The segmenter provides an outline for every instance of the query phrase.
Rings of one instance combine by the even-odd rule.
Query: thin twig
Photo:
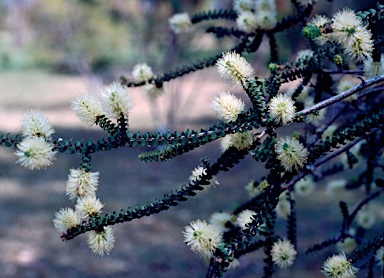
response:
[[[297,116],[302,115],[307,115],[327,107],[358,92],[359,92],[366,88],[381,82],[384,81],[384,73],[383,75],[377,76],[371,79],[367,80],[352,88],[342,93],[330,98],[323,101],[309,108],[300,111],[296,113]]]

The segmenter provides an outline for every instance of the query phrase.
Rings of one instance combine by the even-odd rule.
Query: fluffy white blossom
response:
[[[236,12],[241,13],[242,13],[246,11],[250,11],[254,9],[255,7],[255,0],[235,0],[233,4],[233,8]]]
[[[268,30],[272,29],[276,26],[277,22],[276,14],[276,10],[261,10],[256,12],[256,24],[259,29],[263,29]]]
[[[285,219],[286,219],[291,212],[291,206],[289,201],[288,201],[286,192],[282,192],[279,197],[279,201],[277,205],[275,210],[278,217]]]
[[[98,215],[101,211],[101,209],[105,206],[94,196],[90,197],[79,198],[75,207],[75,210],[78,215],[82,218],[90,217]]]
[[[99,179],[99,172],[86,172],[80,169],[70,169],[70,170],[66,184],[66,193],[69,197],[70,200],[75,199],[79,197],[81,198],[88,197],[94,197],[98,187]]]
[[[241,84],[245,87],[247,87],[247,79],[252,77],[254,73],[252,66],[246,61],[246,59],[235,52],[223,52],[223,57],[218,60],[216,64],[218,69],[219,74],[228,82],[232,85]]]
[[[219,95],[213,98],[211,106],[213,109],[217,117],[221,120],[226,121],[224,122],[236,121],[237,118],[240,113],[244,111],[245,107],[245,105],[243,101],[234,95],[228,92],[221,92]]]
[[[172,16],[169,20],[169,24],[171,28],[176,34],[188,32],[192,30],[192,23],[190,17],[188,13],[180,13]]]
[[[141,64],[136,64],[133,68],[132,74],[135,81],[138,82],[148,82],[148,80],[154,76],[152,69],[152,68],[145,63],[139,63]]]
[[[271,99],[269,105],[268,110],[270,114],[271,119],[277,124],[286,125],[289,123],[294,119],[296,110],[295,104],[291,97],[283,94],[279,94]]]
[[[48,166],[50,166],[55,158],[56,151],[53,151],[54,146],[49,142],[47,142],[45,138],[41,137],[31,136],[33,137],[27,137],[17,144],[15,154],[19,158],[16,162],[28,169],[32,170],[36,169],[39,170]]]
[[[67,230],[80,224],[80,220],[81,220],[77,213],[75,212],[70,208],[62,208],[57,212],[55,213],[55,217],[53,221],[54,225],[54,226],[59,232],[63,233],[67,232]]]
[[[373,48],[373,41],[371,32],[363,22],[361,18],[356,15],[355,12],[348,8],[346,8],[334,15],[332,19],[333,23],[331,25],[333,31],[331,35],[333,41],[340,43],[343,48],[345,54],[350,56],[352,60],[359,61],[364,61],[370,58],[372,54]]]
[[[257,213],[256,212],[252,210],[247,209],[245,210],[244,210],[237,215],[236,223],[235,224],[241,228],[242,230],[248,229],[247,225],[251,224],[255,217]]]
[[[290,172],[295,169],[298,170],[304,167],[309,153],[307,149],[296,139],[292,137],[286,137],[282,138],[277,142],[275,150],[277,157],[280,161],[285,170]]]
[[[331,20],[325,16],[321,15],[317,15],[307,23],[307,26],[312,25],[322,29],[326,24],[331,22]],[[322,33],[321,36],[316,37],[314,40],[317,44],[321,46],[328,42],[332,40],[331,35],[330,33]]]
[[[226,231],[229,229],[225,226],[226,224],[226,223],[231,221],[231,216],[229,213],[223,212],[216,212],[211,215],[209,222],[209,224],[213,226],[218,230],[222,232]]]
[[[316,187],[312,177],[308,177],[310,178],[302,179],[295,184],[294,186],[294,190],[297,195],[302,196],[307,196],[311,194],[314,191],[315,187]]]
[[[355,78],[351,78],[350,76],[345,76],[339,80],[337,84],[336,90],[338,94],[340,94],[356,86],[359,82],[359,80]],[[357,94],[354,94],[344,99],[344,101],[350,102],[357,99]]]
[[[191,250],[204,256],[209,256],[209,258],[222,241],[222,233],[218,229],[213,226],[208,224],[204,221],[197,220],[190,223],[190,225],[185,227],[185,231],[183,231],[184,236],[185,240],[184,241],[191,249]]]
[[[107,255],[112,249],[114,246],[115,239],[113,231],[111,227],[107,226],[108,227],[104,227],[104,230],[99,232],[100,231],[89,231],[87,241],[89,246],[93,253],[103,256],[105,252]]]
[[[246,190],[251,198],[253,198],[261,194],[261,191],[258,186],[255,186],[255,180],[254,182],[253,180],[249,182],[245,187]]]
[[[279,268],[284,269],[291,266],[294,262],[296,258],[297,252],[291,242],[287,240],[277,240],[279,241],[275,242],[272,248],[271,252],[272,260]]]
[[[376,215],[375,214],[372,210],[366,209],[362,210],[360,210],[357,215],[356,220],[359,225],[365,229],[370,229],[374,224],[376,219]]]
[[[97,119],[102,116],[106,114],[103,109],[101,104],[99,100],[93,95],[87,93],[80,96],[74,101],[73,101],[71,105],[71,109],[75,112],[76,116],[86,124],[86,125],[91,126],[96,123]]]
[[[344,253],[342,253],[338,255],[334,255],[326,260],[322,266],[322,272],[326,277],[331,278],[352,278],[356,277],[356,275],[359,269],[353,266],[347,259]]]
[[[250,147],[253,143],[253,133],[249,131],[246,131],[246,132],[231,134],[230,135],[230,146],[232,146],[240,150],[246,149]]]
[[[21,122],[22,128],[22,135],[25,137],[34,136],[47,138],[47,139],[51,138],[51,135],[55,132],[46,116],[40,112],[36,110],[32,110],[28,112],[27,112]]]
[[[343,252],[348,253],[350,253],[354,251],[357,247],[358,246],[356,240],[354,238],[348,237],[349,238],[345,238],[342,242],[338,242],[337,245],[338,249]]]
[[[117,119],[123,116],[127,119],[129,116],[129,112],[132,110],[133,106],[132,98],[128,93],[125,87],[118,83],[114,82],[112,84],[103,88],[102,103],[104,110],[107,112],[108,116],[112,117]]]
[[[258,19],[255,13],[254,13],[250,11],[245,11],[241,13],[240,13],[237,18],[236,21],[238,28],[243,31],[249,33],[253,32],[259,27],[258,23]]]
[[[384,74],[384,54],[381,54],[380,59],[380,61],[373,61],[373,59],[372,58],[368,58],[365,62],[364,60],[364,73],[365,77],[370,78],[372,78],[376,76]]]

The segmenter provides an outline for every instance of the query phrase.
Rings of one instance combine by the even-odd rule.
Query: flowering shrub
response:
[[[62,239],[67,241],[87,232],[89,246],[94,253],[101,255],[111,252],[115,241],[112,226],[161,212],[189,199],[208,187],[219,187],[219,174],[232,168],[247,156],[264,164],[269,173],[246,185],[250,200],[231,211],[214,213],[209,222],[199,219],[187,225],[184,232],[185,242],[195,252],[209,260],[208,277],[221,277],[229,268],[239,264],[239,257],[252,252],[264,252],[264,277],[271,277],[276,270],[295,266],[299,236],[297,232],[297,196],[308,196],[314,192],[317,182],[360,164],[354,179],[332,180],[325,190],[332,197],[346,190],[361,190],[360,199],[352,210],[345,201],[340,201],[340,228],[338,233],[307,248],[307,253],[313,253],[336,244],[342,251],[328,258],[318,270],[328,277],[353,277],[366,268],[369,277],[373,277],[375,269],[383,268],[384,232],[375,238],[367,238],[364,231],[381,224],[370,207],[372,201],[381,199],[384,188],[383,169],[384,111],[382,105],[382,85],[384,80],[383,35],[371,31],[371,26],[383,18],[384,6],[379,4],[367,11],[356,12],[346,7],[329,18],[323,15],[310,16],[316,0],[291,0],[295,12],[279,21],[274,0],[234,0],[233,10],[204,12],[190,16],[186,13],[175,15],[168,21],[174,33],[193,32],[193,26],[208,20],[212,23],[219,19],[232,27],[211,25],[206,31],[216,37],[231,37],[236,44],[233,48],[208,58],[162,74],[154,74],[150,66],[144,63],[134,66],[131,79],[122,76],[120,81],[104,87],[101,100],[90,94],[82,95],[72,102],[72,111],[88,126],[96,125],[106,131],[107,136],[96,140],[74,142],[56,137],[48,119],[38,111],[29,111],[22,121],[22,135],[1,134],[1,146],[14,149],[20,165],[32,170],[49,167],[60,153],[81,154],[81,166],[77,169],[69,169],[66,191],[69,199],[77,201],[73,208],[61,208],[55,215],[54,226],[61,234]],[[186,184],[153,202],[102,214],[103,203],[97,198],[100,173],[92,171],[91,161],[96,153],[131,147],[151,147],[156,150],[140,154],[139,159],[145,162],[168,160],[221,138],[223,153],[211,164],[205,158],[192,172]],[[219,75],[232,86],[242,89],[251,106],[247,108],[243,100],[229,92],[222,92],[213,98],[211,106],[218,118],[217,123],[198,131],[190,130],[160,133],[132,133],[128,124],[133,102],[127,88],[143,86],[151,98],[161,97],[166,88],[166,83],[189,73],[211,66],[217,67]],[[281,62],[276,34],[301,25],[302,34],[307,40],[308,49],[300,52],[292,62]],[[264,67],[269,70],[267,78],[256,77],[250,61],[265,37],[270,43],[270,64]],[[275,226],[277,217],[286,219],[287,235]],[[282,89],[282,84],[297,81],[288,92]],[[346,154],[346,163],[334,162],[334,158]],[[293,123],[296,131],[285,128]],[[244,57],[245,52],[250,57],[248,62]]]

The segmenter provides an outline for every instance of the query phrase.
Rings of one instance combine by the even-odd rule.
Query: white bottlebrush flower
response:
[[[25,137],[33,136],[42,137],[49,139],[50,139],[52,134],[55,132],[46,116],[40,112],[36,110],[32,110],[28,112],[27,112],[21,122],[22,128],[22,135]]]
[[[137,64],[133,67],[132,76],[133,74],[133,79],[137,82],[148,82],[148,80],[154,76],[152,69],[152,68],[145,63],[139,63],[141,64]]]
[[[109,226],[105,227],[104,226],[104,230],[99,232],[100,231],[90,231],[88,234],[87,242],[89,246],[93,253],[103,256],[105,254],[103,253],[109,254],[109,252],[113,249],[115,240],[114,234],[112,228]]]
[[[372,33],[366,28],[359,28],[353,35],[349,41],[345,44],[342,44],[345,54],[350,56],[353,61],[359,62],[364,61],[371,58],[374,47],[374,45],[372,37]]]
[[[377,264],[382,270],[384,267],[384,247],[380,247],[377,251],[375,257],[376,262],[377,260]]]
[[[342,193],[345,191],[346,185],[346,180],[342,179],[337,179],[331,181],[327,184],[326,191],[327,194],[332,197],[337,197]]]
[[[357,215],[356,220],[358,224],[359,225],[365,229],[369,229],[374,225],[376,218],[375,214],[372,210],[366,209],[364,210],[360,210]]]
[[[322,266],[322,272],[326,277],[331,278],[352,278],[356,277],[356,275],[359,269],[353,266],[347,259],[344,253],[342,253],[338,255],[334,255],[326,260]]]
[[[189,32],[190,31],[192,30],[192,23],[190,17],[188,13],[181,13],[173,15],[170,19],[169,17],[169,23],[170,27],[176,34]]]
[[[54,226],[60,233],[64,233],[68,231],[67,230],[80,224],[80,218],[77,213],[76,213],[70,208],[62,208],[57,212],[55,213],[55,217],[53,221],[54,225]]]
[[[331,20],[325,16],[321,15],[317,15],[307,23],[307,26],[312,25],[322,29],[326,24],[331,22]],[[328,42],[332,41],[331,34],[327,33],[322,33],[321,36],[314,38],[315,43],[316,43],[321,46]]]
[[[381,54],[380,59],[380,61],[374,61],[372,60],[374,59],[370,58],[365,61],[364,62],[364,74],[367,79],[372,78],[376,76],[384,74],[384,54]]]
[[[53,151],[54,145],[46,141],[44,137],[31,137],[27,137],[17,144],[17,149],[15,153],[19,158],[16,162],[28,169],[32,170],[36,169],[39,170],[48,166],[50,166],[55,158],[56,151]]]
[[[277,205],[275,210],[278,217],[285,219],[286,219],[291,212],[291,207],[290,203],[287,199],[287,195],[286,192],[282,192],[279,197],[279,201]]]
[[[256,24],[259,29],[269,30],[274,28],[276,26],[277,22],[276,14],[276,10],[261,10],[256,12]]]
[[[245,187],[246,190],[251,198],[253,198],[261,194],[261,190],[257,187],[259,186],[255,186],[255,183],[252,179],[252,181],[248,183]]]
[[[256,212],[252,210],[247,209],[245,210],[244,210],[237,215],[237,218],[235,224],[243,230],[248,229],[247,225],[251,224],[255,217],[257,213]]]
[[[245,11],[241,13],[240,13],[237,18],[236,21],[238,28],[243,31],[249,33],[256,31],[259,25],[258,24],[258,19],[255,13],[254,13],[250,11]]]
[[[70,173],[69,173],[67,182],[66,183],[66,193],[71,200],[78,198],[91,197],[95,196],[98,187],[99,179],[99,172],[86,172],[83,170],[74,169],[70,169]]]
[[[132,110],[133,106],[132,98],[128,93],[125,87],[119,83],[113,82],[112,84],[103,88],[102,103],[104,109],[109,116],[117,119],[123,116],[128,119],[130,111]]]
[[[296,139],[292,137],[285,137],[287,138],[282,138],[277,142],[275,150],[277,157],[280,161],[285,170],[290,172],[295,169],[298,170],[304,167],[309,153],[307,149]]]
[[[333,31],[331,35],[333,41],[340,43],[343,48],[345,54],[350,56],[352,60],[359,61],[363,61],[371,57],[373,49],[372,33],[363,22],[361,18],[356,15],[355,12],[348,8],[346,8],[334,15],[332,19],[333,23],[330,25]]]
[[[145,90],[149,98],[153,100],[162,95],[163,95],[166,89],[166,84],[168,83],[163,83],[162,86],[159,87],[155,84],[151,83],[145,85]]]
[[[296,258],[297,252],[291,242],[287,240],[279,240],[273,244],[271,251],[272,260],[279,268],[284,269],[291,266],[294,262]]]
[[[300,196],[307,196],[311,194],[314,191],[315,187],[316,187],[312,177],[304,179],[302,179],[294,185],[294,189],[296,194]]]
[[[331,27],[333,31],[333,38],[339,42],[345,41],[351,38],[352,35],[356,32],[359,27],[363,26],[363,23],[361,18],[357,16],[356,15],[354,11],[348,8],[346,8],[336,13],[332,18],[332,22]]]
[[[338,242],[337,245],[338,249],[343,252],[348,253],[350,253],[354,251],[357,247],[358,246],[356,240],[353,238],[347,237],[349,238],[345,238],[342,242]]]
[[[252,77],[254,73],[252,66],[246,61],[246,59],[239,54],[235,52],[224,52],[222,58],[218,59],[216,64],[218,69],[219,74],[228,82],[232,85],[241,84],[245,87],[247,87],[247,79]]]
[[[222,232],[226,231],[229,229],[225,226],[226,224],[226,223],[231,221],[231,216],[229,213],[223,212],[216,212],[211,215],[209,222],[209,224],[216,228],[218,230]]]
[[[220,148],[222,152],[225,152],[228,148],[232,147],[231,136],[229,135],[231,134],[227,135],[223,138],[220,141]]]
[[[83,121],[86,125],[91,126],[96,123],[97,119],[102,116],[106,114],[103,109],[101,104],[99,100],[93,95],[87,93],[80,96],[74,101],[72,102],[71,107],[71,108],[75,113],[78,118]]]
[[[79,198],[75,207],[75,210],[79,217],[83,218],[95,216],[102,212],[101,209],[105,206],[94,196],[90,197]]]
[[[243,112],[245,108],[245,105],[243,101],[239,98],[232,94],[228,92],[221,92],[219,95],[213,98],[211,106],[213,109],[217,117],[221,120],[226,121],[224,122],[236,121],[237,118],[239,114]]]
[[[189,180],[191,184],[195,184],[195,182],[197,182],[201,180],[202,176],[206,175],[206,168],[203,167],[203,166],[199,166],[193,170],[189,178]],[[205,188],[209,188],[210,186],[214,186],[219,185],[219,183],[216,177],[214,176],[209,180],[210,184]]]
[[[295,104],[291,97],[283,94],[279,94],[271,99],[269,104],[268,109],[270,116],[271,119],[277,124],[286,125],[292,121],[294,119],[296,110]]]
[[[222,241],[222,233],[218,229],[213,226],[208,224],[204,221],[197,220],[190,223],[190,225],[185,227],[185,231],[183,231],[184,237],[184,241],[191,249],[191,250],[204,256],[209,256],[209,258]]]
[[[242,13],[246,11],[250,11],[254,9],[255,1],[256,0],[235,0],[233,4],[233,9],[238,13]]]
[[[246,131],[246,132],[231,134],[230,135],[230,146],[232,146],[240,150],[246,149],[250,147],[253,143],[253,133],[249,131]]]

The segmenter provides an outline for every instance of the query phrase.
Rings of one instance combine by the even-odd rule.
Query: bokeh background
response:
[[[66,139],[81,140],[97,139],[107,135],[97,128],[86,128],[74,115],[69,107],[76,96],[87,91],[99,95],[102,87],[118,79],[120,75],[130,77],[134,64],[145,62],[157,73],[173,68],[182,63],[206,57],[231,47],[235,43],[229,39],[218,40],[204,33],[207,23],[197,26],[192,34],[175,36],[169,29],[168,18],[174,13],[187,11],[191,14],[203,10],[217,8],[230,9],[233,1],[221,0],[194,0],[190,1],[164,0],[0,0],[0,132],[20,133],[20,121],[27,109],[38,109],[47,114],[56,130],[55,136]],[[91,253],[83,235],[69,242],[63,242],[51,223],[55,212],[62,207],[75,206],[65,195],[65,183],[69,169],[78,167],[81,157],[60,154],[52,167],[39,171],[29,171],[15,164],[16,157],[10,149],[0,148],[0,277],[204,277],[207,266],[203,259],[191,252],[183,242],[182,230],[190,221],[209,218],[216,211],[229,211],[248,198],[244,186],[252,179],[256,179],[264,174],[262,165],[247,158],[229,172],[218,175],[220,185],[160,214],[115,226],[116,243],[112,253],[101,258]],[[109,212],[153,200],[186,183],[191,172],[199,163],[201,156],[214,160],[221,152],[217,141],[167,162],[146,164],[138,161],[137,156],[146,149],[120,149],[94,155],[93,170],[101,172],[98,196],[105,205],[104,211]],[[145,131],[198,129],[217,122],[210,108],[210,99],[221,90],[229,90],[246,99],[238,88],[230,88],[219,76],[215,69],[211,68],[169,82],[166,94],[156,101],[150,101],[142,88],[130,89],[135,105],[130,121],[132,131]],[[275,273],[277,277],[321,277],[320,268],[323,261],[338,249],[331,247],[314,256],[305,256],[305,250],[310,246],[337,233],[340,218],[337,199],[324,198],[325,180],[309,198],[298,198],[298,216],[299,256],[293,268]],[[241,257],[239,268],[228,271],[225,277],[262,277],[261,251]],[[297,51],[306,48],[306,41],[300,38],[300,27],[295,27],[293,33],[282,33],[277,37],[282,61],[292,58]],[[374,5],[376,1],[323,1],[316,7],[316,13],[330,15],[346,5],[358,11]],[[252,63],[259,77],[266,76],[266,64],[268,60],[268,43],[263,43],[258,53],[247,56]],[[276,0],[280,16],[290,14],[291,8],[288,0]],[[360,199],[358,193],[345,193],[351,207]],[[285,236],[284,219],[277,222],[281,235]],[[377,208],[378,219],[382,227],[384,213]],[[367,233],[377,234],[380,227]]]

